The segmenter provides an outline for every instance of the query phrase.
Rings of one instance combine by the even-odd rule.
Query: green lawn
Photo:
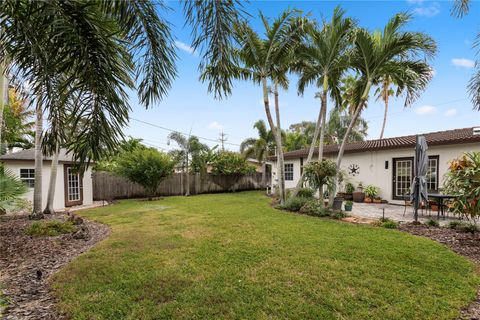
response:
[[[61,301],[60,307],[75,319],[357,319],[454,319],[460,309],[474,298],[478,279],[474,274],[474,265],[433,241],[390,230],[286,213],[270,208],[269,199],[257,192],[167,198],[152,202],[131,200],[107,207],[82,211],[81,216],[108,224],[113,229],[110,237],[76,260],[54,277],[54,286]]]

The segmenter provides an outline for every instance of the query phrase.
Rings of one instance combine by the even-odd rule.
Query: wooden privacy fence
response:
[[[232,189],[236,191],[263,189],[269,182],[268,177],[264,186],[262,183],[262,173],[254,173],[238,177],[226,175],[217,175],[207,174],[203,177],[199,174],[190,174],[190,194],[214,193],[231,191]],[[107,172],[94,172],[92,176],[93,182],[93,196],[94,200],[108,200],[126,198],[138,198],[147,196],[143,187],[126,179]],[[176,173],[162,181],[156,193],[157,196],[166,196],[183,195],[186,191],[186,174]]]

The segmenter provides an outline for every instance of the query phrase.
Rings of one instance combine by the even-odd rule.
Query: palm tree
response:
[[[377,98],[377,100],[381,99],[384,103],[385,108],[384,109],[384,116],[380,135],[379,139],[383,138],[385,128],[387,119],[389,102],[389,97],[394,95],[394,90],[391,88],[392,80],[390,76],[387,75],[383,77],[382,82],[381,80],[382,85],[378,87],[376,92]]]
[[[436,44],[433,39],[423,33],[402,31],[412,16],[403,13],[399,13],[392,17],[385,26],[382,32],[378,31],[372,34],[364,29],[356,29],[354,47],[350,55],[350,67],[359,74],[359,80],[356,84],[352,99],[354,107],[352,118],[343,138],[337,157],[336,166],[339,171],[347,141],[358,118],[366,105],[372,86],[380,85],[381,81],[385,76],[389,76],[396,85],[400,91],[406,91],[405,106],[408,106],[417,99],[419,95],[426,87],[432,76],[431,68],[425,59],[433,57],[436,51]]]
[[[286,74],[292,61],[295,48],[301,40],[303,28],[307,22],[299,17],[299,12],[294,10],[287,10],[274,20],[272,24],[261,14],[260,15],[265,31],[265,35],[262,39],[252,28],[245,23],[238,24],[236,28],[236,37],[239,47],[232,52],[232,61],[237,64],[231,67],[230,73],[219,73],[216,65],[207,66],[200,78],[205,81],[215,77],[224,77],[229,81],[235,79],[249,80],[261,85],[266,116],[277,147],[280,202],[284,204],[285,200],[283,152],[278,99],[278,85],[287,89],[288,81]],[[275,96],[275,109],[277,118],[275,124],[270,109],[268,80],[273,83],[273,92]],[[208,89],[216,94],[221,91],[226,91],[220,83],[214,84]]]
[[[349,114],[347,110],[342,110],[339,108],[335,108],[330,111],[328,123],[326,124],[325,141],[325,145],[330,145],[341,144],[343,138],[350,122],[353,116]],[[364,141],[367,135],[368,128],[368,124],[366,120],[359,116],[348,137],[347,143],[351,143],[355,142]]]
[[[343,17],[345,13],[340,7],[335,7],[332,18],[329,23],[324,22],[322,30],[315,27],[310,27],[308,33],[309,37],[304,46],[300,46],[297,55],[299,60],[297,69],[301,75],[298,84],[298,92],[303,95],[305,88],[310,84],[315,84],[320,91],[316,97],[320,97],[321,105],[312,142],[309,151],[305,165],[307,165],[312,159],[319,132],[320,136],[318,158],[320,161],[323,157],[323,148],[325,136],[327,106],[328,94],[338,104],[341,100],[339,88],[340,80],[348,67],[348,61],[346,53],[350,45],[349,36],[354,25],[353,19]],[[303,184],[304,178],[303,172],[291,197],[295,197],[299,189]]]
[[[176,74],[175,60],[176,55],[169,23],[157,13],[165,8],[165,4],[151,1],[107,1],[93,2],[86,5],[84,1],[65,1],[61,0],[43,1],[20,0],[16,1],[1,1],[0,6],[0,65],[6,66],[8,56],[9,68],[2,75],[11,70],[15,79],[29,83],[31,101],[37,101],[38,115],[44,112],[49,115],[64,105],[57,101],[77,100],[72,115],[74,126],[83,120],[85,124],[79,131],[75,140],[66,145],[73,152],[81,167],[111,151],[123,136],[122,129],[128,122],[129,107],[125,89],[136,89],[140,101],[146,108],[166,95]],[[187,20],[199,33],[194,33],[194,46],[203,52],[202,64],[216,64],[219,71],[226,69],[230,58],[231,29],[239,19],[238,1],[209,1],[184,1],[184,10]],[[223,82],[223,87],[229,89],[222,77],[212,76],[210,82]],[[53,136],[62,136],[62,126],[57,126]],[[47,148],[54,149],[57,143],[51,139],[52,144]],[[40,199],[37,189],[35,199]],[[37,204],[35,211],[42,206]]]
[[[265,184],[266,178],[266,161],[269,156],[274,154],[274,139],[272,131],[267,129],[265,122],[262,120],[258,120],[253,127],[257,130],[258,134],[258,138],[249,138],[243,141],[240,146],[240,152],[246,157],[252,157],[259,161],[262,165],[262,184]]]
[[[42,140],[43,126],[43,116],[42,99],[40,98],[36,103],[36,110],[35,133],[35,152],[34,156],[35,160],[35,177],[34,184],[33,207],[33,211],[29,218],[33,219],[43,219],[42,206],[42,182],[43,160]]]

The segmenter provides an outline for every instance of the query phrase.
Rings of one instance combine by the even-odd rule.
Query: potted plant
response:
[[[353,198],[353,193],[355,190],[355,188],[353,184],[349,182],[345,184],[345,196],[344,196],[346,200],[352,200]]]
[[[365,197],[365,193],[363,191],[363,186],[362,182],[359,182],[359,183],[356,190],[352,194],[353,201],[359,203],[364,202]]]
[[[353,201],[349,200],[347,202],[346,200],[344,207],[345,211],[352,211],[353,203]]]
[[[373,199],[378,196],[379,190],[379,188],[375,186],[372,185],[368,185],[365,189],[365,202],[369,203],[373,202]]]
[[[382,203],[382,198],[378,196],[377,196],[373,198],[373,203],[379,204]]]

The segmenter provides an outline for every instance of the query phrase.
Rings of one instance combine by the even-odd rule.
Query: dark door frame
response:
[[[392,185],[392,199],[395,200],[404,200],[404,196],[400,197],[396,196],[396,175],[397,161],[401,161],[410,160],[412,161],[412,178],[413,180],[414,170],[414,157],[400,157],[396,158],[392,158],[392,181],[391,179]]]
[[[82,205],[83,203],[83,177],[80,173],[78,174],[79,180],[79,186],[80,200],[74,201],[69,201],[68,198],[68,168],[74,168],[74,165],[70,164],[64,164],[64,193],[65,207],[69,207],[77,205]]]

